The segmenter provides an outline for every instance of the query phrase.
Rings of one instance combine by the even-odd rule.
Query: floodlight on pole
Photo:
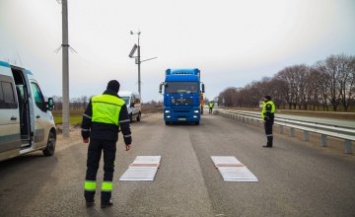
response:
[[[131,53],[130,51],[129,57],[132,58],[138,46],[135,44],[132,48]]]

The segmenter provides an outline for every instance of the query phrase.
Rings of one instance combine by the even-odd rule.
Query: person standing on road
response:
[[[266,147],[271,148],[273,145],[273,126],[274,120],[275,106],[270,96],[264,96],[263,99],[261,115],[263,120],[264,120],[264,126],[265,132],[267,139],[267,144],[262,147]]]
[[[202,91],[200,93],[200,110],[201,116],[203,114],[204,104],[204,97]]]
[[[209,114],[213,114],[214,103],[215,102],[211,101],[209,103]]]
[[[87,160],[87,168],[84,186],[84,194],[86,202],[86,206],[90,207],[94,205],[94,198],[96,190],[96,178],[102,151],[103,152],[104,166],[103,165],[104,175],[101,187],[101,208],[109,207],[113,205],[111,198],[113,183],[114,164],[116,152],[116,143],[118,140],[118,134],[120,130],[122,131],[124,142],[126,146],[126,151],[130,151],[131,147],[132,137],[131,139],[130,121],[125,101],[118,96],[120,85],[116,79],[109,81],[106,89],[103,94],[92,97],[84,113],[81,126],[82,130],[81,132],[84,144],[89,142]]]

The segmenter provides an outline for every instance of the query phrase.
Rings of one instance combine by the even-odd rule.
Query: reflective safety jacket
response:
[[[106,90],[103,94],[92,97],[83,115],[83,119],[81,127],[82,129],[82,137],[84,138],[101,139],[118,141],[118,133],[120,130],[122,131],[125,144],[131,144],[132,139],[131,137],[130,124],[130,120],[128,114],[127,108],[124,101],[115,93],[110,90]]]
[[[214,103],[209,102],[211,103],[209,103],[209,108],[213,108],[214,107]]]
[[[267,121],[268,120],[274,120],[275,106],[273,102],[273,101],[269,100],[271,101],[263,102],[262,106],[263,105],[262,109],[261,114],[262,119]]]

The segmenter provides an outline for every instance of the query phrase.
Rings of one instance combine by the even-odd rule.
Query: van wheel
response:
[[[43,154],[46,156],[52,156],[54,154],[55,150],[56,138],[55,133],[51,131],[49,134],[48,139],[47,145],[45,149],[43,150]]]
[[[139,122],[141,121],[141,114],[140,111],[136,119],[138,123]]]

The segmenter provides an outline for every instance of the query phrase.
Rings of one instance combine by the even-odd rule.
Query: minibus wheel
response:
[[[48,139],[47,145],[45,149],[43,150],[43,154],[46,156],[51,156],[53,155],[55,150],[56,138],[55,133],[51,131],[49,134]]]

